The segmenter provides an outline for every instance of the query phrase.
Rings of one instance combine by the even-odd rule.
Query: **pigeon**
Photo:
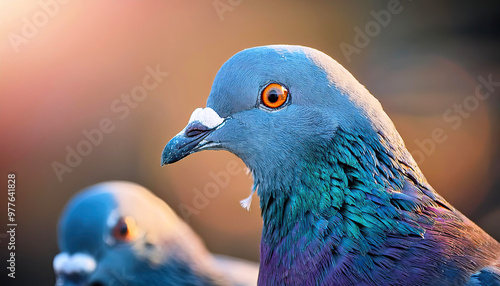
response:
[[[122,181],[111,181],[90,186],[74,196],[66,206],[58,225],[58,243],[61,252],[54,257],[53,266],[56,276],[56,285],[120,286],[125,285],[257,285],[258,264],[221,255],[213,255],[208,252],[201,240],[188,225],[181,220],[168,205],[145,188],[133,183]]]
[[[238,156],[250,169],[254,182],[252,193],[256,191],[259,197],[263,224],[260,252],[259,285],[500,285],[500,244],[441,197],[429,184],[404,144],[394,125],[376,98],[341,65],[323,52],[303,46],[274,45],[246,49],[234,55],[222,66],[216,76],[205,108],[195,109],[185,128],[168,142],[162,153],[162,165],[174,163],[190,154],[203,150],[226,150]],[[249,208],[251,196],[241,204]]]

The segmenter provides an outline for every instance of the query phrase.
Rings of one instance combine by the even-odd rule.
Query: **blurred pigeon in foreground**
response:
[[[327,55],[314,49],[297,46],[268,46],[243,50],[227,61],[218,72],[205,108],[194,110],[187,126],[165,146],[162,156],[162,164],[173,163],[192,153],[206,149],[230,151],[242,159],[252,172],[264,222],[261,244],[259,285],[500,285],[500,244],[454,208],[434,191],[407,150],[399,134],[377,100],[343,67]],[[249,207],[250,197],[241,204]]]
[[[59,223],[59,245],[61,252],[54,257],[53,265],[57,278],[56,285],[199,285],[256,285],[258,273],[257,264],[223,256],[215,256],[209,253],[198,236],[169,208],[167,204],[146,189],[133,183],[116,181],[97,184],[80,192],[67,204]]]

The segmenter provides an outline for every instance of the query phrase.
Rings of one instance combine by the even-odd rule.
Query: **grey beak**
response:
[[[171,139],[166,145],[163,150],[161,162],[162,166],[174,163],[182,159],[190,154],[194,153],[200,150],[205,144],[200,142],[204,139],[216,128],[210,128],[197,121],[195,122],[189,123],[187,127],[180,133]]]

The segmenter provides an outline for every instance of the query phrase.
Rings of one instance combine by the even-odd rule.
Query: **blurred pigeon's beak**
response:
[[[70,254],[66,252],[61,252],[54,257],[53,264],[54,271],[56,275],[56,286],[70,286],[87,285],[87,280],[89,275],[93,273],[96,268],[97,264],[96,260],[91,256],[85,253],[78,253]]]
[[[207,107],[208,108],[199,108],[194,111],[190,118],[189,122],[185,128],[167,143],[163,151],[161,161],[162,165],[174,163],[191,154],[215,146],[214,142],[205,139],[206,137],[223,124],[224,120],[211,108]]]

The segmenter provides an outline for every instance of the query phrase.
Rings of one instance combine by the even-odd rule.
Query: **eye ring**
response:
[[[288,100],[289,95],[288,91],[286,87],[278,83],[270,83],[265,87],[261,93],[261,104],[268,108],[275,109],[283,106]]]
[[[137,233],[137,227],[134,219],[130,217],[124,217],[119,219],[114,227],[113,227],[112,231],[112,235],[116,240],[125,242],[133,240],[136,237]]]

